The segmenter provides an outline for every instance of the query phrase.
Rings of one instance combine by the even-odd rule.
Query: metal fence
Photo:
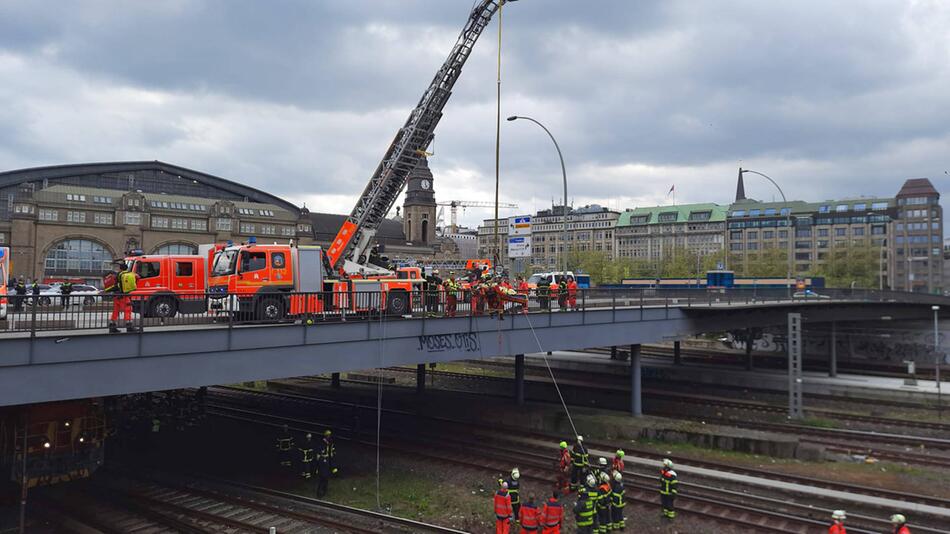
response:
[[[280,292],[245,295],[218,293],[131,295],[119,300],[108,294],[74,296],[50,301],[30,296],[8,296],[6,320],[0,320],[0,336],[14,333],[108,329],[112,325],[124,331],[139,331],[157,328],[182,328],[212,325],[227,327],[261,324],[295,323],[314,324],[332,322],[454,317],[487,315],[502,317],[514,314],[574,313],[607,308],[700,308],[752,305],[852,302],[897,303],[923,305],[950,305],[950,298],[917,293],[855,289],[823,289],[819,292],[789,292],[785,289],[688,289],[590,288],[566,294],[515,296],[486,298],[468,291],[424,291]],[[126,304],[129,320],[125,320]]]

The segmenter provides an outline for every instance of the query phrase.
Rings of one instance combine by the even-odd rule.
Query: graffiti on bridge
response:
[[[475,352],[480,351],[480,342],[477,333],[458,333],[456,334],[450,334],[428,335],[418,336],[419,345],[417,350],[429,353],[435,353],[455,350],[459,350],[465,352]]]

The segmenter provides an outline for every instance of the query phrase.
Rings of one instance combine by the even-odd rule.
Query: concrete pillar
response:
[[[637,417],[642,416],[641,381],[641,344],[630,345],[630,365],[631,397],[630,410],[632,416]]]
[[[515,398],[517,406],[524,405],[525,400],[524,393],[524,354],[517,354],[515,357]]]
[[[331,374],[331,387],[333,388],[337,388],[337,389],[341,387],[340,377],[340,373],[339,372],[335,372]]]
[[[747,331],[745,338],[745,358],[746,370],[750,371],[754,369],[754,364],[753,360],[752,351],[754,343],[754,339],[753,335],[751,331]]]
[[[673,346],[673,365],[682,365],[681,356],[681,341],[674,341]]]
[[[424,393],[425,388],[426,374],[426,366],[423,362],[417,365],[416,380],[416,391],[420,394]]]
[[[829,358],[830,356],[829,375],[831,377],[837,377],[837,349],[836,322],[832,321],[831,323],[830,342],[830,351]]]
[[[611,346],[610,357],[611,360],[616,360],[617,358],[617,347],[615,346]]]

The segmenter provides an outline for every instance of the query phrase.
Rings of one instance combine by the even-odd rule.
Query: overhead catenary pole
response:
[[[493,259],[494,264],[497,266],[501,256],[501,248],[499,226],[499,200],[500,178],[500,140],[501,102],[501,69],[502,47],[502,13],[504,4],[504,0],[499,3],[498,12],[498,29],[497,74],[496,87],[497,91],[496,102],[496,133],[495,156],[495,186],[494,209],[494,241],[495,255]]]

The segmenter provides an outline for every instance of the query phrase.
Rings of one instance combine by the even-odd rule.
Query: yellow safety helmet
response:
[[[569,446],[568,445],[566,441],[561,441],[559,444],[559,445],[561,449],[565,449]]]

